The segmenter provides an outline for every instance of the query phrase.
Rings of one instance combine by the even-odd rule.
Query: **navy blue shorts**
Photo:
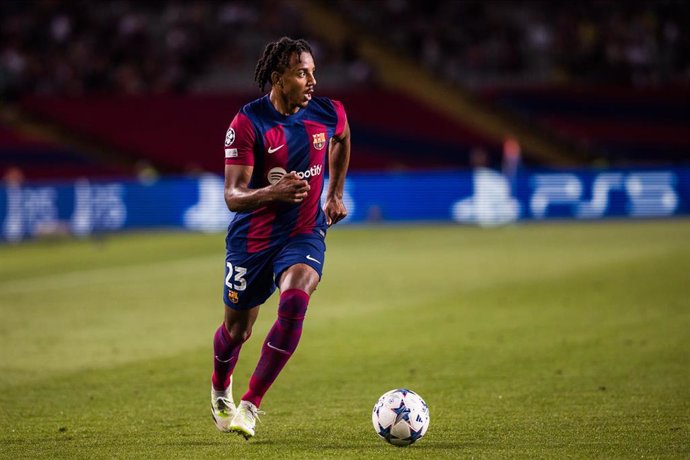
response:
[[[238,310],[250,309],[262,304],[273,294],[283,272],[293,265],[301,263],[306,264],[313,268],[321,279],[325,258],[325,238],[315,233],[298,235],[290,238],[284,243],[255,253],[249,253],[232,249],[226,244],[226,253],[225,280],[223,294],[224,303],[231,308]]]

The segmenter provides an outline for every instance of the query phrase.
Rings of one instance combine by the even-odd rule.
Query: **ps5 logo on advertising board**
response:
[[[16,242],[28,237],[55,236],[71,233],[78,236],[86,236],[97,231],[117,230],[125,226],[127,215],[127,209],[124,202],[124,187],[121,183],[93,184],[82,178],[69,186],[26,187],[18,186],[10,186],[5,189],[7,203],[4,220],[0,209],[0,219],[2,223],[0,238],[12,242]]]
[[[655,171],[653,172],[607,172],[595,175],[591,187],[591,199],[583,198],[585,187],[581,178],[572,173],[535,174],[531,179],[533,190],[528,203],[533,217],[540,219],[553,216],[553,206],[564,207],[571,210],[574,217],[584,219],[596,219],[610,214],[611,192],[624,193],[628,200],[626,214],[632,217],[662,217],[674,215],[680,200],[675,188],[677,179],[675,173],[668,171]]]

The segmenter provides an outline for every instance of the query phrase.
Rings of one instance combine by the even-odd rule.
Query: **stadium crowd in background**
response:
[[[549,2],[534,0],[514,2],[502,1],[431,1],[391,0],[372,2],[364,0],[336,0],[340,9],[363,30],[378,32],[382,40],[399,51],[417,59],[429,70],[450,80],[468,85],[526,82],[584,82],[650,85],[690,81],[690,42],[686,26],[690,18],[690,6],[683,0],[627,1],[606,0],[569,2]]]
[[[419,60],[428,70],[447,79],[469,85],[506,83],[575,81],[648,85],[678,82],[687,83],[690,78],[690,41],[685,27],[690,17],[690,7],[682,0],[637,1],[619,2],[615,0],[562,2],[521,1],[517,2],[388,0],[377,2],[361,0],[338,0],[327,4],[360,27],[407,56]],[[83,1],[8,1],[0,3],[0,96],[6,99],[27,94],[152,93],[246,89],[246,79],[240,78],[252,64],[262,43],[274,38],[274,29],[291,36],[306,36],[299,6],[290,1],[255,1],[135,2],[116,0],[95,4]],[[352,43],[319,52],[329,45],[310,36],[317,55],[323,57],[321,67],[337,69],[327,79],[332,85],[371,81],[372,75]]]
[[[257,52],[276,30],[292,36],[305,36],[300,13],[292,2],[247,1],[135,2],[116,0],[95,4],[83,1],[10,1],[0,3],[0,97],[9,98],[30,94],[60,94],[75,95],[106,92],[127,94],[185,92],[200,90],[247,89],[246,72],[236,69],[253,70]],[[312,42],[324,65],[350,66],[357,63],[357,58],[348,47],[321,53],[326,46],[312,38]],[[342,81],[351,80],[352,75],[343,75]]]

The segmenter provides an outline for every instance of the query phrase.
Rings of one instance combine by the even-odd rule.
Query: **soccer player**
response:
[[[325,240],[327,229],[348,215],[342,199],[350,152],[350,130],[342,103],[327,98],[313,96],[316,83],[314,58],[309,43],[284,37],[267,45],[256,66],[255,79],[261,90],[270,85],[268,94],[244,106],[233,119],[225,136],[225,200],[229,210],[237,212],[227,231],[224,296],[225,319],[214,335],[214,371],[212,375],[212,415],[218,430],[236,432],[248,439],[253,436],[259,407],[265,394],[297,347],[310,297],[320,281],[325,260]],[[264,342],[259,360],[239,405],[235,407],[232,395],[232,376],[242,345],[250,336],[261,305],[271,296],[277,286],[280,291],[277,317]],[[330,176],[323,209],[320,200],[323,188],[326,160]]]

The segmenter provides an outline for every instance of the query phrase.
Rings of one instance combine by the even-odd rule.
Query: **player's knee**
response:
[[[304,320],[308,306],[309,298],[306,292],[296,289],[291,289],[283,292],[280,299],[278,310],[278,316],[280,320],[288,322],[296,322],[300,323]]]
[[[243,343],[247,341],[250,337],[252,333],[252,328],[248,325],[236,324],[238,323],[230,324],[226,323],[226,328],[228,329],[230,337],[232,342],[239,343]]]
[[[238,338],[243,343],[247,341],[250,337],[252,333],[252,330],[250,329],[246,329],[248,330],[243,330],[240,334]]]

